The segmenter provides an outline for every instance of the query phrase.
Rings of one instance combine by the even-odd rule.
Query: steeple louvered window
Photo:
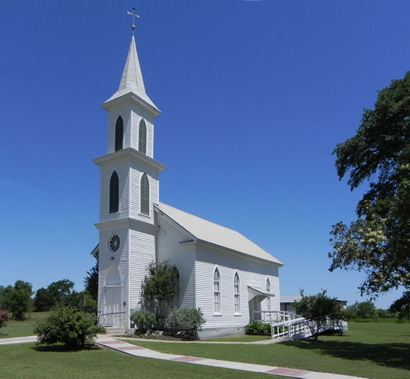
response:
[[[139,135],[138,146],[138,150],[143,153],[146,154],[147,146],[147,127],[145,122],[143,119],[140,121],[139,128]]]
[[[145,172],[142,176],[140,186],[140,210],[142,214],[149,215],[150,213],[149,201],[150,193],[150,186],[148,177],[146,173]]]
[[[124,133],[123,120],[121,116],[119,116],[116,122],[115,129],[115,151],[117,151],[123,149],[123,143]]]
[[[119,179],[118,175],[116,171],[115,170],[111,176],[109,190],[109,212],[111,213],[115,213],[119,211]]]

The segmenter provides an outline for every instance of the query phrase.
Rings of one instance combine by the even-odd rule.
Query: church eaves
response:
[[[132,36],[125,65],[123,71],[118,89],[105,103],[106,104],[123,96],[127,94],[133,94],[135,95],[157,111],[159,110],[149,97],[146,92],[139,59],[138,57],[136,44],[134,36]]]

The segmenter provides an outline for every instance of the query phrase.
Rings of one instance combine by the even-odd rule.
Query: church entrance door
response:
[[[105,301],[104,305],[102,321],[103,321],[103,326],[117,328],[121,327],[121,321],[123,314],[121,311],[121,292],[122,286],[107,286],[105,289]]]
[[[123,310],[121,306],[122,302],[122,283],[120,274],[118,268],[114,265],[112,265],[107,272],[106,279],[106,283],[104,289],[104,293],[103,306],[100,323],[105,327],[118,328],[122,327],[122,321],[124,314]]]
[[[249,302],[250,321],[257,321],[261,320],[261,302],[259,296],[254,296]]]

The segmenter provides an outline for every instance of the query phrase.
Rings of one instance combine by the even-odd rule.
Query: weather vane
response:
[[[131,27],[133,34],[136,28],[135,22],[135,18],[139,18],[141,17],[137,14],[136,13],[135,6],[134,8],[133,6],[132,11],[127,11],[127,15],[133,16],[132,17],[132,25]]]

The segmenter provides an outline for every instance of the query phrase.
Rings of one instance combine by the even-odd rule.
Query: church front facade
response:
[[[154,159],[154,123],[160,112],[146,92],[137,52],[135,39],[133,36],[118,90],[102,105],[108,114],[108,153],[93,161],[100,167],[100,220],[97,226],[99,230],[99,280],[98,313],[101,326],[129,332],[133,326],[130,322],[130,313],[140,308],[141,285],[146,273],[146,268],[151,262],[167,260],[178,268],[180,279],[177,307],[201,308],[207,321],[201,333],[202,337],[241,333],[250,320],[264,319],[264,315],[280,310],[279,269],[282,265],[279,260],[236,231],[226,228],[160,202],[159,195],[160,173],[165,169],[164,165]]]

